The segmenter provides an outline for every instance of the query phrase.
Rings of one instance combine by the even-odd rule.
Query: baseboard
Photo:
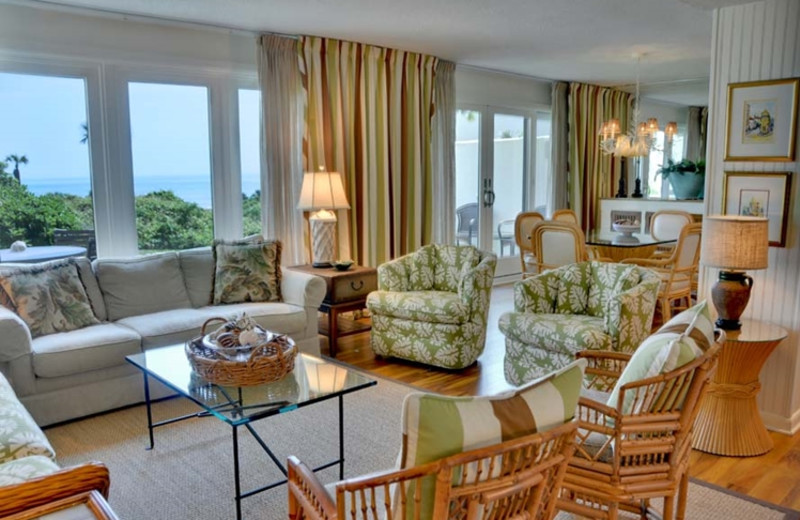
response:
[[[794,412],[789,418],[775,413],[761,411],[761,415],[765,425],[769,430],[788,435],[793,435],[800,430],[800,409]]]

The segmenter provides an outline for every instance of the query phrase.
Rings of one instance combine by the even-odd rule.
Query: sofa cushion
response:
[[[40,455],[55,460],[55,453],[47,438],[42,432],[26,409],[20,402],[7,380],[0,373],[0,463],[33,455]]]
[[[565,423],[574,417],[586,364],[586,360],[578,360],[560,370],[517,389],[496,396],[468,397],[454,397],[423,393],[412,393],[407,396],[404,403],[402,422],[403,433],[399,468],[409,468],[432,462],[457,453],[503,442],[538,432],[546,431]],[[435,476],[424,478],[422,485],[422,517],[429,517],[432,510]],[[407,490],[411,495],[415,492],[414,488]]]
[[[24,483],[29,480],[56,472],[60,469],[54,461],[47,457],[34,455],[10,461],[0,464],[0,486],[6,486]]]
[[[213,246],[215,269],[214,275],[213,304],[276,301],[281,301],[281,273],[280,269],[281,255],[281,243],[277,240],[267,240],[256,242],[248,240],[234,242],[216,241]]]
[[[141,337],[141,345],[143,349],[165,346],[185,342],[190,339],[199,336],[204,322],[209,316],[200,309],[191,309],[187,304],[187,308],[170,310],[136,316],[132,316],[118,320],[117,324],[130,328]]]
[[[78,330],[36,338],[32,343],[32,360],[34,373],[40,378],[51,378],[83,373],[92,370],[107,368],[126,364],[123,357],[141,352],[141,338],[136,332],[116,324],[104,323],[83,328]]]
[[[368,296],[367,305],[372,313],[388,317],[404,319],[420,322],[433,323],[462,324],[470,319],[469,308],[456,293],[440,291],[415,291],[405,292],[373,291]]]
[[[544,350],[572,355],[582,350],[612,350],[612,340],[610,336],[603,332],[603,319],[584,315],[548,314],[539,314],[508,312],[501,315],[499,322],[499,328],[506,337]]]
[[[694,360],[710,347],[714,340],[709,311],[705,300],[677,315],[654,334],[648,337],[636,350],[617,381],[607,401],[608,406],[616,408],[618,401],[621,387],[628,383],[652,377],[669,372]],[[633,412],[634,396],[631,392],[627,392],[622,408],[623,413]],[[703,333],[703,329],[710,331],[710,337]]]
[[[588,299],[586,313],[592,316],[602,317],[607,314],[608,302],[611,297],[632,288],[639,282],[640,274],[638,266],[603,262],[590,262],[590,273]]]
[[[60,332],[65,332],[98,323],[90,304],[85,290],[80,278],[75,260],[69,259],[21,267],[0,277],[0,285],[13,301],[16,311],[29,327],[33,337]]]
[[[556,300],[556,313],[563,314],[587,314],[587,310],[591,280],[591,262],[578,262],[580,263],[568,264],[561,268],[559,272],[559,287]]]
[[[94,268],[105,302],[109,320],[113,321],[132,316],[138,316],[162,311],[192,307],[183,279],[177,254],[173,252],[159,254],[128,258],[112,259],[98,259],[94,261]]]
[[[250,317],[260,326],[269,331],[288,334],[303,332],[308,324],[305,309],[296,305],[278,302],[272,302],[267,304],[261,303],[245,303],[210,306],[198,309],[203,313],[204,319],[215,317],[221,317],[230,319],[245,313]]]
[[[214,273],[215,268],[213,253],[211,247],[198,248],[180,251],[178,253],[180,265],[188,295],[191,302],[192,306],[196,308],[208,305],[212,302]]]
[[[480,253],[478,249],[470,246],[438,245],[433,245],[435,251],[433,271],[433,289],[437,291],[458,292],[459,281],[464,277],[464,271],[468,270],[478,265],[480,261]]]
[[[105,321],[108,319],[104,300],[94,272],[92,268],[91,261],[86,257],[80,257],[74,259],[78,268],[78,273],[87,295],[90,304],[94,313],[98,320]]]

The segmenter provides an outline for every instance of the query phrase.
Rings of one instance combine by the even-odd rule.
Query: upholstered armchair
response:
[[[371,347],[376,354],[401,358],[450,369],[460,369],[473,364],[484,348],[491,288],[496,264],[496,256],[471,246],[447,246],[434,244],[425,246],[413,253],[386,263],[378,267],[378,290],[369,294],[366,304],[372,315]]]
[[[650,331],[661,278],[649,270],[637,266],[600,262],[580,262],[553,269],[515,283],[514,288],[514,311],[505,313],[500,317],[499,328],[506,338],[506,348],[504,364],[505,377],[511,384],[520,385],[564,366],[572,361],[576,353],[582,350],[609,350],[619,352],[633,352]]]

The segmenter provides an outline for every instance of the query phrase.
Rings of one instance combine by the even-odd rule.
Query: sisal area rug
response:
[[[64,466],[91,460],[103,461],[111,471],[110,504],[122,520],[217,520],[234,518],[231,428],[214,418],[192,419],[155,429],[155,450],[146,450],[147,439],[145,407],[138,406],[47,429],[46,433],[57,452],[60,464]],[[400,445],[400,418],[403,398],[413,389],[378,378],[379,385],[345,396],[345,477],[351,477],[392,467]],[[337,453],[337,405],[334,399],[256,422],[255,426],[281,460],[293,453],[312,467],[333,460]],[[691,520],[800,520],[799,514],[696,482],[690,485],[687,518]],[[283,477],[244,429],[240,429],[240,439],[243,489],[251,489]],[[243,500],[243,518],[250,520],[277,520],[286,518],[286,487],[282,486]],[[154,421],[197,411],[197,407],[183,398],[163,401],[154,405]],[[317,473],[323,483],[336,481],[339,467]],[[570,515],[561,514],[557,520],[573,519]]]

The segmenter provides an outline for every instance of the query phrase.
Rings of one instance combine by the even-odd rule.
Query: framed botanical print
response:
[[[728,94],[725,161],[794,161],[795,153],[798,101],[800,78],[728,84]]]
[[[785,247],[789,210],[791,173],[787,172],[764,173],[748,172],[725,172],[725,178],[723,188],[723,215],[738,215],[764,217],[769,218],[768,230],[769,246]]]

